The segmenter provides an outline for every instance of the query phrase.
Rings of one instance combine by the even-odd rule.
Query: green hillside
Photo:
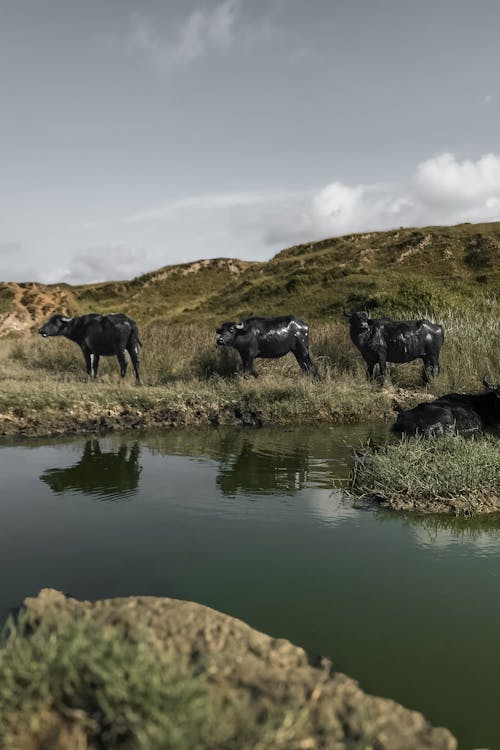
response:
[[[0,332],[15,332],[32,328],[57,309],[71,315],[91,311],[124,311],[143,324],[160,318],[185,323],[201,322],[210,326],[223,319],[234,319],[253,314],[295,313],[311,320],[330,320],[341,313],[344,304],[352,308],[366,307],[384,314],[402,315],[419,310],[433,314],[443,309],[463,311],[497,298],[500,290],[500,222],[483,224],[464,224],[452,227],[428,227],[349,235],[296,246],[283,250],[268,262],[251,262],[222,258],[166,267],[131,280],[85,285],[0,284]]]
[[[73,288],[79,309],[123,309],[140,318],[166,317],[185,322],[200,320],[212,323],[222,318],[236,318],[252,314],[273,314],[288,311],[314,319],[328,318],[341,311],[344,303],[353,307],[366,307],[395,313],[419,308],[431,311],[447,306],[461,308],[469,306],[474,297],[488,292],[496,296],[500,291],[500,222],[480,225],[465,224],[449,228],[435,227],[350,235],[297,246],[284,250],[266,263],[246,263],[221,259],[163,269],[128,282]]]

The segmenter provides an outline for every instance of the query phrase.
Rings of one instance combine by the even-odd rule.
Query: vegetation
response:
[[[16,625],[11,620],[5,629],[0,647],[0,746],[14,750],[21,748],[81,747],[132,750],[203,748],[270,748],[291,746],[280,741],[280,733],[289,740],[305,734],[312,728],[309,717],[296,710],[294,717],[286,707],[255,716],[245,688],[221,691],[210,679],[205,665],[195,662],[187,666],[175,652],[156,648],[145,629],[126,627],[124,623],[97,623],[89,612],[82,612],[78,619],[61,616],[59,620],[43,619],[39,623],[24,612]],[[55,742],[65,735],[67,744]]]
[[[443,437],[430,439],[418,438],[407,439],[379,447],[369,446],[356,454],[349,482],[349,493],[358,500],[373,500],[388,508],[442,513],[447,512],[459,515],[471,516],[479,513],[500,511],[500,443],[498,437],[489,436],[475,439],[459,437]]]
[[[87,429],[95,429],[95,420],[104,427],[207,422],[285,423],[290,422],[354,422],[392,419],[394,398],[404,408],[453,390],[478,390],[485,372],[491,381],[500,375],[500,302],[481,296],[476,311],[457,312],[444,308],[435,318],[445,325],[446,334],[441,373],[430,386],[421,386],[421,362],[394,366],[385,389],[366,381],[362,358],[350,340],[346,321],[314,324],[311,329],[311,350],[320,372],[318,379],[303,376],[291,354],[280,360],[257,360],[254,367],[260,377],[245,379],[238,375],[239,357],[235,351],[216,348],[214,330],[204,325],[173,323],[161,318],[143,327],[142,367],[144,388],[131,386],[131,374],[121,383],[116,358],[102,358],[99,379],[94,383],[88,382],[81,353],[76,345],[62,338],[42,339],[37,336],[3,340],[0,346],[0,415],[4,415],[4,432],[15,432],[24,419],[24,431],[42,434],[87,423]],[[412,318],[427,315],[426,310],[409,311]],[[129,415],[125,420],[117,418],[125,412]]]
[[[500,222],[484,224],[464,224],[452,227],[410,228],[332,238],[283,250],[268,262],[258,263],[221,258],[162,268],[129,281],[118,281],[80,286],[27,284],[0,285],[0,298],[11,312],[29,309],[32,323],[56,309],[75,314],[91,311],[109,312],[120,310],[136,318],[142,326],[159,317],[178,322],[213,326],[223,320],[238,319],[244,315],[292,312],[311,321],[328,321],[339,318],[344,304],[357,308],[365,307],[376,312],[403,316],[418,308],[436,316],[444,308],[457,312],[476,309],[477,300],[486,293],[495,301],[500,297]]]
[[[35,335],[5,337],[0,347],[0,415],[5,433],[22,427],[26,431],[52,431],[59,415],[66,429],[82,421],[106,419],[109,428],[118,413],[135,410],[134,424],[148,424],[147,411],[155,423],[174,424],[201,421],[232,421],[240,415],[250,423],[301,421],[348,422],[391,418],[394,398],[404,407],[454,390],[477,390],[485,373],[492,382],[500,378],[500,223],[443,228],[405,229],[330,239],[284,250],[266,264],[220,259],[164,268],[130,281],[78,286],[60,285],[0,284],[1,310],[12,310],[8,320],[0,310],[0,332],[3,323],[14,332],[35,326],[56,309],[69,313],[122,310],[138,319],[144,346],[141,353],[144,388],[139,391],[120,381],[115,359],[102,358],[99,382],[87,385],[81,354],[75,345],[60,339],[42,340]],[[383,390],[365,381],[363,361],[350,340],[342,309],[344,304],[351,308],[368,308],[374,316],[425,317],[443,324],[446,331],[441,373],[430,387],[421,387],[421,363],[393,367],[388,384]],[[247,314],[273,314],[293,311],[311,322],[311,350],[321,375],[314,381],[303,376],[291,354],[280,361],[256,361],[257,380],[243,380],[236,375],[240,361],[236,353],[215,348],[215,325],[226,319],[238,319]]]
[[[10,620],[0,638],[0,746],[12,750],[118,750],[180,750],[186,748],[201,750],[306,750],[310,748],[364,750],[385,747],[456,749],[456,741],[447,730],[430,726],[424,717],[388,700],[365,694],[352,679],[334,670],[330,661],[311,656],[286,641],[272,639],[225,615],[193,603],[146,597],[106,600],[97,603],[79,602],[46,588],[34,599],[27,599],[17,621]]]

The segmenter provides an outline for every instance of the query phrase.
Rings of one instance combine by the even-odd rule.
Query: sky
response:
[[[254,260],[267,260],[284,247],[346,233],[435,224],[500,220],[500,2],[493,0],[186,0],[0,0],[0,280],[82,283],[129,278],[166,265],[222,256]]]

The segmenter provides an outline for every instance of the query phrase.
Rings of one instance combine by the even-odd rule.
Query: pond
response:
[[[423,711],[434,724],[447,726],[456,734],[462,747],[499,747],[500,657],[500,520],[492,517],[473,521],[400,515],[353,509],[332,486],[348,476],[352,448],[367,439],[387,440],[384,427],[334,427],[328,428],[197,429],[163,431],[16,444],[0,446],[1,495],[0,554],[0,617],[45,585],[78,597],[92,599],[136,594],[167,596],[200,602],[237,617],[271,635],[287,638],[314,653],[331,657],[336,668],[359,680],[363,689]]]

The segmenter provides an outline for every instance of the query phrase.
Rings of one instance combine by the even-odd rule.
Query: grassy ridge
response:
[[[199,321],[215,323],[220,319],[232,319],[254,314],[275,314],[284,310],[315,320],[327,320],[339,314],[344,302],[354,307],[367,307],[388,314],[406,315],[416,309],[424,309],[434,314],[444,306],[453,310],[470,309],[486,290],[496,300],[500,287],[500,223],[478,225],[466,224],[448,228],[434,227],[352,235],[306,244],[283,250],[267,263],[242,263],[238,261],[203,261],[204,265],[178,266],[145,275],[131,282],[74,288],[76,301],[81,310],[97,305],[110,309],[118,304],[145,322],[159,315],[182,322]]]
[[[26,323],[32,325],[56,310],[77,314],[92,311],[110,312],[121,311],[133,315],[143,327],[158,317],[178,322],[212,325],[226,319],[237,319],[246,315],[290,312],[314,321],[328,321],[338,316],[345,302],[352,307],[366,307],[382,314],[406,316],[413,310],[420,309],[436,316],[443,307],[458,312],[474,309],[479,300],[485,296],[497,301],[500,289],[500,222],[414,229],[404,229],[332,238],[283,250],[268,262],[258,263],[221,258],[162,268],[131,280],[79,286],[61,285],[16,285],[0,284],[0,314],[24,309],[30,316]]]

